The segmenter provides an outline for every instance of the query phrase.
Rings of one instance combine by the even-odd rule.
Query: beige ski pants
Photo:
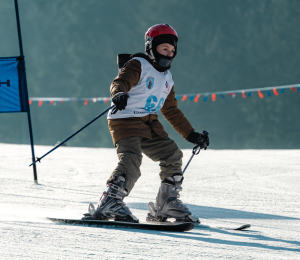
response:
[[[116,176],[119,176],[125,173],[126,175],[125,187],[129,194],[135,183],[141,175],[140,167],[142,162],[142,153],[143,153],[155,162],[159,161],[160,171],[160,179],[162,180],[175,174],[182,174],[182,160],[183,154],[174,141],[167,137],[161,137],[153,132],[152,135],[152,139],[144,138],[135,136],[121,139],[116,144],[117,153],[119,160],[118,164],[108,180],[107,183],[111,182]]]

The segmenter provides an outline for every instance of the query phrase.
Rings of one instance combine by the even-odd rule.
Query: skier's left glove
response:
[[[113,109],[112,114],[114,114],[119,110],[124,110],[127,105],[127,101],[129,97],[129,95],[128,94],[123,92],[118,92],[120,93],[115,94],[112,98],[113,103],[115,104],[115,108]]]
[[[204,130],[202,133],[195,132],[191,132],[186,139],[188,141],[192,143],[200,146],[200,148],[206,150],[209,145],[209,136],[208,138],[209,133],[208,132]]]

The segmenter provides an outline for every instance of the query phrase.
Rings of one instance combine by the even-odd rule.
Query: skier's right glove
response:
[[[112,98],[113,103],[115,104],[115,108],[113,109],[112,114],[114,114],[119,110],[124,110],[127,105],[127,101],[129,97],[129,95],[128,94],[123,92],[118,92],[120,93],[115,94]]]
[[[204,130],[201,134],[197,132],[191,132],[186,139],[188,141],[192,143],[200,146],[200,148],[206,150],[209,145],[209,136],[208,138],[209,133],[208,132]]]

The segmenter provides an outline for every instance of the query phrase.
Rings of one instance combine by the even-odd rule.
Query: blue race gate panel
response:
[[[28,100],[26,88],[26,85],[24,81],[24,75],[25,71],[24,66],[24,60],[17,57],[10,58],[0,58],[0,113],[13,112],[28,112]]]

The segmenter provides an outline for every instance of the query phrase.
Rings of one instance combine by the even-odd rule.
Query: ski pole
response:
[[[198,145],[194,147],[192,152],[192,156],[190,158],[183,171],[182,173],[183,175],[189,165],[194,156],[195,155],[199,154],[201,149],[200,146],[201,145]]]
[[[39,158],[38,156],[37,158],[33,163],[29,165],[29,167],[33,165],[37,162],[39,162],[46,156],[55,150],[69,140],[80,132],[95,121],[106,113],[111,109],[115,107],[115,105],[113,105],[110,107],[102,113],[100,114],[91,121],[77,131],[69,137],[59,144],[52,149],[41,157]]]
[[[182,173],[183,175],[189,165],[194,156],[195,155],[199,154],[201,149],[201,147],[200,143],[204,141],[203,145],[202,143],[202,149],[203,147],[206,151],[208,145],[209,145],[208,137],[209,133],[206,131],[204,129],[200,136],[198,140],[199,141],[201,142],[199,143],[193,148],[192,155],[189,160]],[[206,136],[206,138],[202,137],[205,136]]]

